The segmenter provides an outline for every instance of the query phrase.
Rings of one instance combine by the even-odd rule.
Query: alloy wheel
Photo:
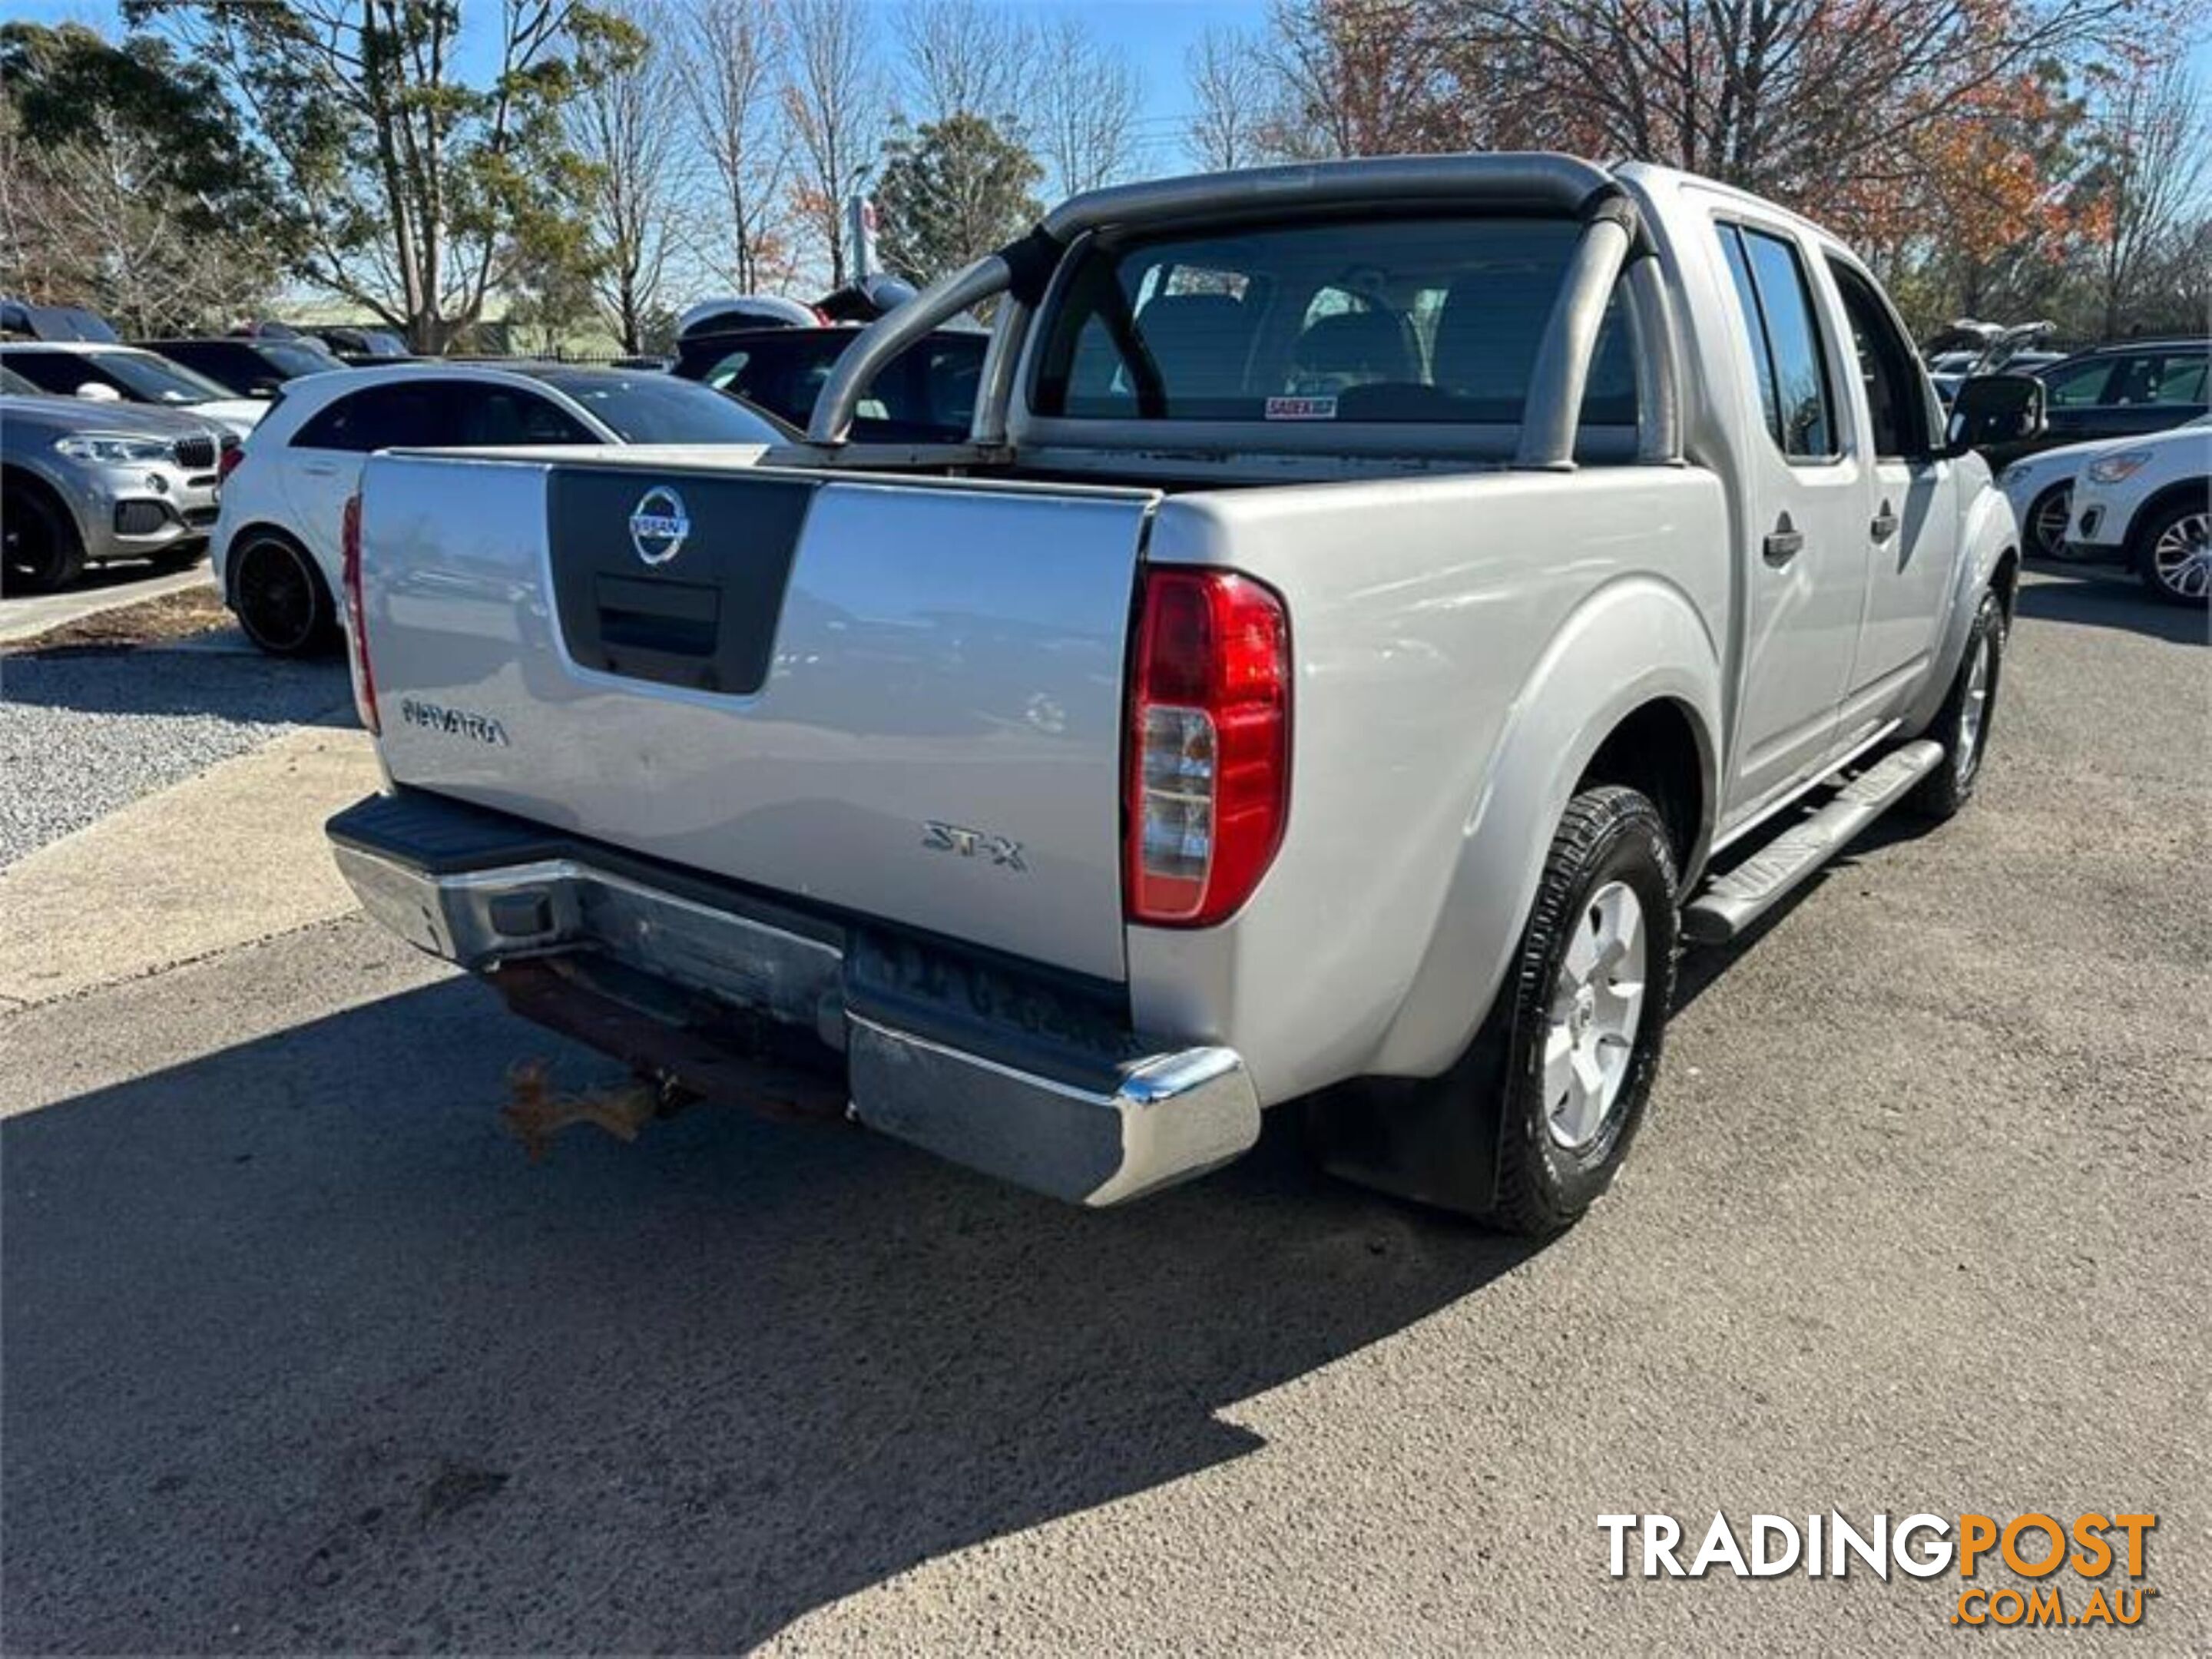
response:
[[[2183,516],[2166,526],[2151,550],[2150,562],[2156,580],[2167,592],[2185,599],[2202,600],[2212,594],[2212,514],[2200,511]]]
[[[2045,495],[2034,509],[2029,529],[2033,550],[2039,556],[2059,558],[2064,557],[2065,534],[2071,515],[2071,486],[2062,486]]]
[[[241,562],[236,580],[237,611],[242,623],[260,646],[274,653],[289,654],[301,651],[313,638],[319,609],[313,579],[298,552],[283,542],[265,540],[252,544]]]
[[[1972,779],[1978,767],[1982,751],[1982,739],[1986,723],[1996,647],[1994,635],[1984,633],[1976,644],[1960,702],[1957,732],[1953,751],[1957,779],[1961,786]]]
[[[1613,880],[1590,895],[1561,961],[1549,1007],[1542,1055],[1547,1123],[1554,1143],[1572,1152],[1596,1139],[1612,1116],[1629,1072],[1645,996],[1648,931],[1640,899],[1627,884]]]

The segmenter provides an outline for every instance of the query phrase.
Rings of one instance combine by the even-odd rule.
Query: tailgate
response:
[[[387,764],[395,780],[770,890],[1105,978],[1123,974],[1119,832],[1123,670],[1133,583],[1154,496],[1148,492],[863,478],[778,470],[383,456],[366,469],[362,511],[364,605]]]

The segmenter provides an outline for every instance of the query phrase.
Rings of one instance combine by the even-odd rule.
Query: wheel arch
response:
[[[2001,554],[1990,576],[1990,586],[1998,597],[2008,626],[2015,613],[2022,556],[2017,550],[2008,548]]]
[[[335,599],[319,562],[301,538],[284,526],[264,519],[257,519],[246,523],[230,535],[222,552],[222,586],[226,605],[234,602],[235,596],[235,580],[239,552],[257,538],[271,538],[288,544],[302,556],[329,597]]]
[[[2133,509],[2123,544],[2130,561],[2140,561],[2148,549],[2142,542],[2149,526],[2168,508],[2185,502],[2208,503],[2208,491],[2212,491],[2212,478],[2199,477],[2181,478],[2160,488]]]
[[[1916,735],[1926,730],[1943,702],[1962,658],[1983,592],[1997,591],[2009,623],[2016,600],[2024,532],[2008,500],[1992,486],[1985,486],[1964,515],[1951,586],[1920,692],[1899,724],[1905,735]]]
[[[1648,574],[1620,579],[1590,595],[1562,624],[1514,700],[1512,714],[1486,768],[1443,902],[1407,992],[1369,1068],[1379,1073],[1431,1077],[1454,1063],[1472,1038],[1505,978],[1533,904],[1553,839],[1570,800],[1590,781],[1665,782],[1686,854],[1678,874],[1686,886],[1702,863],[1717,811],[1722,737],[1720,653],[1696,605],[1679,586]]]
[[[1685,878],[1701,866],[1714,830],[1717,773],[1712,735],[1694,710],[1679,696],[1664,696],[1642,704],[1623,717],[1600,742],[1575,786],[1574,793],[1601,784],[1616,784],[1636,789],[1654,803],[1667,824],[1679,875]]]
[[[26,491],[52,506],[74,530],[82,545],[89,540],[86,528],[73,503],[68,491],[40,472],[20,462],[11,460],[0,464],[0,489]]]

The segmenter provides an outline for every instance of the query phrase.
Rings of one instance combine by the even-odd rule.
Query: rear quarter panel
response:
[[[1131,992],[1139,1027],[1238,1048],[1270,1103],[1358,1074],[1432,1075],[1450,1065],[1481,1020],[1516,945],[1555,827],[1583,768],[1614,723],[1648,700],[1673,698],[1707,734],[1709,805],[1729,591],[1727,518],[1719,482],[1697,469],[1621,468],[1559,475],[1521,472],[1184,495],[1160,507],[1149,550],[1152,562],[1230,565],[1272,585],[1288,600],[1295,665],[1291,805],[1282,848],[1258,893],[1231,923],[1211,931],[1129,930]]]

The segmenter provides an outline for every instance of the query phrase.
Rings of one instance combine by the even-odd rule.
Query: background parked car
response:
[[[236,397],[267,398],[283,383],[303,375],[343,369],[345,364],[319,340],[271,337],[225,337],[216,338],[143,340],[132,343],[208,378]]]
[[[49,394],[104,403],[132,403],[186,410],[242,436],[252,430],[267,406],[263,401],[234,397],[227,388],[157,354],[135,346],[72,341],[0,342],[0,361]]]
[[[357,364],[362,362],[398,362],[412,360],[405,341],[396,334],[386,330],[337,325],[316,328],[310,332],[346,362]]]
[[[2199,337],[2130,341],[2089,349],[2035,371],[2046,387],[2046,427],[2033,439],[1993,447],[1984,453],[1993,467],[2001,469],[2027,455],[2069,444],[2167,431],[2212,409],[2207,382],[2212,380],[2212,339]]]
[[[672,374],[726,391],[802,428],[838,357],[859,336],[853,326],[766,326],[722,331],[698,331],[679,339]],[[949,442],[964,440],[969,429],[988,336],[976,330],[939,330],[893,361],[877,380],[854,424],[853,436],[863,441]]]
[[[2130,562],[2153,594],[2170,603],[2202,607],[2212,601],[2212,428],[2195,425],[2108,446],[2079,471],[2073,488],[2073,520],[2068,535],[2069,554],[2087,560]]]
[[[119,339],[111,325],[97,313],[81,307],[39,305],[11,299],[0,300],[0,337],[43,340],[78,340],[113,343]]]
[[[256,646],[279,656],[312,654],[337,642],[341,520],[368,454],[384,448],[605,444],[769,445],[787,441],[796,434],[734,399],[657,373],[548,364],[468,364],[422,362],[301,379],[274,403],[239,465],[227,476],[214,540],[216,573],[228,603]]]
[[[218,465],[224,444],[236,444],[235,434],[194,416],[154,408],[50,397],[5,368],[0,368],[0,585],[14,594],[52,591],[74,580],[88,563],[143,558],[162,568],[183,568],[202,556],[216,513]]]
[[[1999,474],[1996,481],[2011,503],[2022,530],[2026,551],[2036,556],[2063,560],[2079,556],[2069,540],[2074,480],[2083,468],[2106,453],[2130,447],[2132,440],[2117,439],[2069,445],[2031,454],[2012,463]],[[2175,429],[2203,429],[2212,439],[2212,414],[2206,414]]]

